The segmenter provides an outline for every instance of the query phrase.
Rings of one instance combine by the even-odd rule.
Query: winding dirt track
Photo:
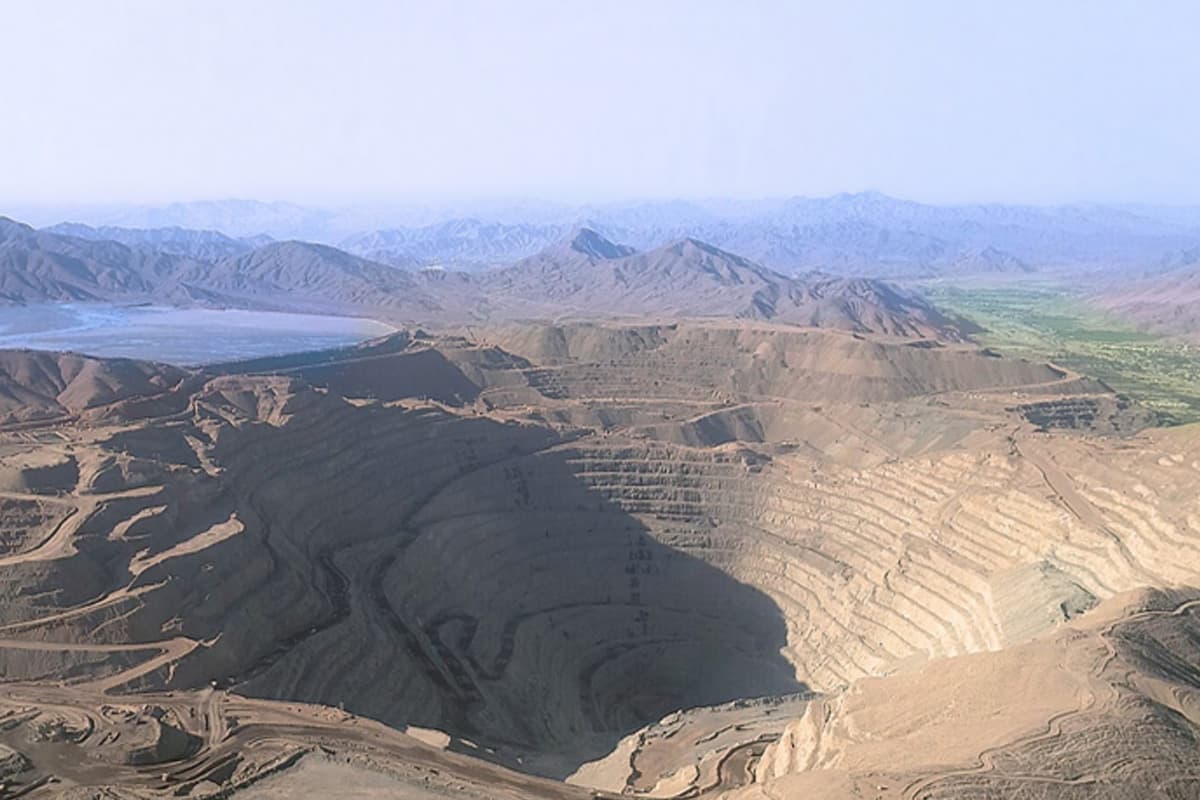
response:
[[[356,756],[366,769],[403,769],[441,776],[443,783],[463,782],[477,787],[496,789],[504,796],[571,800],[604,795],[512,771],[469,756],[436,748],[369,720],[325,712],[317,708],[249,699],[212,689],[192,693],[142,694],[131,697],[99,696],[81,688],[11,685],[0,688],[0,705],[79,715],[93,720],[78,742],[107,738],[99,734],[105,723],[87,709],[120,702],[177,709],[187,718],[186,709],[195,709],[197,739],[187,755],[174,761],[151,764],[143,767],[81,764],[77,770],[67,768],[64,778],[78,778],[170,795],[208,780],[227,785],[231,768],[252,766],[238,782],[243,787],[289,766],[308,753]],[[39,796],[40,783],[12,796]]]

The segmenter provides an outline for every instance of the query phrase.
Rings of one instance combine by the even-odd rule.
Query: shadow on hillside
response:
[[[559,449],[547,449],[468,469],[428,503],[412,524],[416,535],[387,577],[390,593],[404,597],[403,606],[423,609],[420,652],[412,652],[448,678],[441,687],[447,719],[423,721],[484,743],[546,756],[525,759],[524,767],[561,779],[586,762],[607,755],[623,737],[673,711],[741,699],[805,691],[781,652],[788,641],[783,613],[768,596],[696,556],[708,553],[715,561],[723,554],[708,518],[668,518],[672,501],[665,496],[690,491],[666,487],[654,501],[652,486],[620,487],[629,503],[661,502],[655,535],[646,524],[578,474],[580,466]],[[486,420],[489,437],[511,436],[513,427]],[[686,539],[688,550],[668,544]]]
[[[558,433],[532,424],[503,423],[483,416],[373,405],[342,409],[337,442],[290,442],[288,429],[261,431],[265,451],[293,448],[287,466],[270,478],[283,486],[325,487],[329,495],[298,498],[288,492],[258,491],[259,512],[271,524],[298,518],[300,501],[333,521],[288,548],[307,557],[314,590],[327,595],[327,613],[258,644],[255,659],[233,668],[231,685],[250,694],[322,703],[343,702],[348,710],[388,722],[440,728],[506,753],[542,754],[522,766],[558,778],[610,752],[623,737],[673,711],[746,698],[805,691],[782,653],[788,639],[783,613],[768,596],[712,565],[728,554],[711,519],[680,514],[682,500],[699,500],[694,489],[671,485],[671,473],[631,452],[614,454],[614,464],[583,464],[563,451]],[[371,620],[381,620],[395,649],[409,664],[395,664],[393,675],[419,675],[425,702],[406,704],[385,696],[389,685],[372,685],[370,694],[353,692],[334,678],[305,691],[278,681],[280,675],[321,672],[315,640],[331,628],[374,629]],[[307,380],[348,395],[384,398],[462,396],[475,386],[439,352],[428,350],[373,360],[301,366]],[[362,451],[350,447],[355,427],[364,432]],[[277,530],[276,549],[293,533]],[[300,419],[291,424],[304,431],[310,422]],[[428,467],[410,469],[424,457]]]
[[[450,405],[459,406],[471,403],[479,396],[480,388],[436,348],[407,349],[412,341],[406,334],[401,333],[380,340],[357,346],[211,365],[205,368],[206,373],[217,375],[242,374],[275,374],[292,376],[345,397],[373,399],[386,402],[402,399],[431,399]]]

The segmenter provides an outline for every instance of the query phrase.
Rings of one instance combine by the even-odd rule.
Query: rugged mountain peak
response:
[[[27,225],[16,221],[5,216],[0,215],[0,243],[19,236],[25,236],[34,233],[34,229]]]
[[[352,259],[361,260],[341,250],[324,244],[295,240],[286,240],[269,243],[255,249],[252,254],[261,257],[287,256],[307,254],[320,256],[336,260],[341,259]]]
[[[381,292],[411,284],[411,276],[404,271],[364,259],[327,245],[293,240],[270,243],[245,254],[226,259],[215,265],[214,271],[205,278],[203,274],[196,276],[205,280],[217,280],[223,273],[261,276],[294,288],[298,285],[323,285],[336,295],[350,289],[342,281],[366,282],[360,289],[368,285]]]
[[[746,280],[758,281],[765,284],[788,283],[789,279],[748,259],[715,246],[707,242],[688,237],[665,245],[652,252],[652,261],[667,271],[686,270],[699,270],[718,278],[723,282],[729,281],[740,283]]]
[[[683,257],[711,256],[737,263],[751,264],[748,260],[703,241],[690,237],[686,237],[665,245],[662,249],[667,252]]]
[[[615,243],[600,234],[592,228],[580,226],[572,231],[565,241],[566,246],[570,249],[594,259],[603,260],[617,259],[631,255],[636,252],[633,248]]]

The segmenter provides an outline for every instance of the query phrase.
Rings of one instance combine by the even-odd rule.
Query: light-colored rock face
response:
[[[9,681],[78,681],[80,692],[208,691],[337,707],[389,724],[446,730],[451,745],[527,771],[617,789],[671,793],[748,785],[840,785],[889,769],[917,781],[968,770],[979,756],[1079,707],[1078,681],[1095,694],[1088,658],[1113,637],[1086,627],[1109,598],[1139,587],[1200,583],[1200,432],[1193,428],[1136,432],[1139,417],[1092,382],[1047,366],[994,358],[970,348],[771,327],[678,324],[494,329],[462,339],[413,338],[359,349],[340,359],[273,365],[277,375],[200,376],[178,411],[131,418],[120,403],[87,420],[3,433],[0,580],[0,665]],[[1104,416],[1067,415],[1090,429],[1038,432],[1021,408],[1044,401],[1109,404]],[[1190,697],[1186,674],[1157,677],[1147,667],[1137,698]],[[935,758],[914,743],[933,731],[949,743]],[[986,735],[966,736],[972,720],[996,717]],[[885,767],[890,747],[913,750],[910,760]],[[183,710],[169,728],[201,735]],[[738,699],[786,695],[790,700],[727,706]],[[1172,700],[1193,727],[1195,705]],[[958,698],[941,714],[932,698]],[[1021,755],[1050,765],[1048,750]],[[1155,760],[1144,775],[1173,769]]]
[[[879,797],[940,798],[1018,796],[1053,785],[1053,796],[1118,797],[1194,797],[1196,780],[1188,765],[1195,763],[1195,733],[1200,720],[1199,595],[1192,589],[1181,592],[1133,591],[1106,602],[1095,615],[1072,622],[1060,631],[1009,649],[931,663],[920,671],[864,680],[840,694],[811,703],[766,751],[754,770],[759,789],[746,789],[740,796],[818,796],[871,782]]]

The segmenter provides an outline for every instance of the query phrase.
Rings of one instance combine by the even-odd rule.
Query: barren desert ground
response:
[[[0,652],[4,793],[14,796],[123,796],[586,797],[592,795],[787,797],[1127,797],[1150,786],[1160,797],[1195,797],[1200,716],[1200,491],[1200,430],[1146,427],[1152,415],[1100,383],[1051,364],[1001,357],[974,344],[744,322],[503,324],[453,335],[407,331],[343,350],[189,370],[144,363],[16,351],[5,352],[0,457]]]

